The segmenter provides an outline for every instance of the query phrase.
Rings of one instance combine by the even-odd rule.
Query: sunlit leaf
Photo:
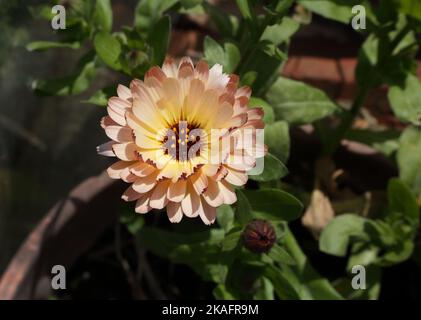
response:
[[[204,41],[204,48],[205,58],[211,67],[215,64],[219,64],[223,66],[224,72],[230,73],[234,71],[238,64],[241,58],[239,50],[234,44],[227,42],[223,47],[211,38],[207,36]]]
[[[94,46],[97,53],[104,63],[113,69],[118,70],[122,67],[120,64],[119,59],[121,52],[121,45],[119,41],[114,37],[110,34],[103,32],[96,34],[94,41]]]
[[[411,191],[407,185],[400,180],[396,178],[389,180],[388,187],[388,204],[389,210],[393,211],[400,212],[406,216],[406,217],[415,222],[419,221],[419,210],[416,199],[414,195]]]
[[[419,79],[414,75],[408,74],[403,87],[399,87],[398,85],[392,86],[389,90],[388,96],[392,109],[397,117],[402,120],[417,125],[421,125],[421,83]]]
[[[283,177],[288,174],[288,170],[284,164],[277,158],[271,154],[269,152],[264,158],[264,168],[262,173],[258,175],[253,175],[249,173],[249,177],[251,180],[260,181],[268,181],[277,180]]]
[[[268,104],[267,102],[260,98],[255,97],[251,97],[248,103],[249,107],[260,107],[263,109],[264,113],[263,120],[266,124],[273,123],[275,118],[274,114],[273,107]]]
[[[278,121],[273,123],[266,125],[264,130],[265,143],[268,147],[268,151],[279,159],[282,163],[286,163],[289,156],[290,148],[290,142],[289,129],[288,124],[284,121]]]
[[[421,129],[417,127],[413,126],[407,128],[402,134],[399,140],[400,144],[397,154],[397,160],[399,168],[400,173],[399,174],[400,178],[411,188],[413,192],[417,195],[421,194],[421,152],[420,154],[421,146]]]
[[[327,18],[331,19],[336,20],[343,23],[348,23],[352,16],[352,8],[354,5],[361,4],[361,1],[347,0],[298,0],[298,3],[310,10]]]
[[[320,237],[319,246],[320,250],[326,253],[338,256],[345,256],[352,237],[367,238],[364,231],[367,220],[365,218],[352,214],[344,214],[333,219],[323,230]]]
[[[288,221],[296,219],[302,214],[303,206],[300,201],[290,194],[278,189],[261,189],[259,190],[245,190],[243,191],[253,210],[253,217],[273,221]]]
[[[322,91],[301,82],[281,77],[279,77],[266,94],[266,99],[270,105],[274,107],[275,116],[277,120],[284,120],[290,123],[310,123],[323,118],[332,114],[338,110],[337,105]]]
[[[111,1],[109,0],[96,0],[95,10],[93,20],[94,18],[94,23],[97,25],[98,29],[106,32],[110,32],[112,28],[113,18],[113,14],[111,6]]]
[[[35,41],[30,43],[25,47],[29,51],[41,51],[50,49],[55,48],[67,48],[76,49],[80,48],[80,42],[72,42],[70,43],[62,42],[42,41]]]

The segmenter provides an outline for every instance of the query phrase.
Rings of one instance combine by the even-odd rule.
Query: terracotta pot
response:
[[[45,216],[28,236],[9,264],[1,278],[0,287],[0,299],[17,299],[48,298],[51,288],[50,282],[52,265],[63,265],[67,271],[75,260],[95,243],[98,236],[116,219],[122,199],[115,195],[124,191],[124,185],[111,180],[105,172],[98,176],[89,178],[76,187],[63,199],[56,204]]]

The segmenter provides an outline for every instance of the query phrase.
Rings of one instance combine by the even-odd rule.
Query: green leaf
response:
[[[70,43],[62,42],[42,41],[37,41],[29,43],[25,48],[29,51],[40,51],[47,50],[53,48],[67,48],[76,49],[80,48],[80,42],[72,42]]]
[[[279,159],[282,163],[286,163],[289,156],[290,148],[290,140],[288,124],[284,121],[278,121],[273,123],[272,123],[265,126],[264,133],[265,144],[268,146],[268,151]]]
[[[262,173],[258,175],[252,175],[252,171],[249,172],[249,178],[252,180],[261,182],[266,181],[270,181],[277,180],[283,177],[288,174],[288,170],[284,164],[280,160],[271,154],[269,152],[264,159],[264,168]]]
[[[261,283],[259,288],[257,292],[254,294],[253,299],[256,300],[274,300],[274,287],[269,279],[265,277],[261,277],[260,281]]]
[[[329,99],[323,91],[312,87],[301,82],[281,77],[279,77],[277,81],[272,85],[266,95],[266,99],[270,105],[274,107],[275,116],[277,120],[285,120],[289,123],[297,124],[298,123],[310,123],[324,118],[332,114],[338,110],[337,105]]]
[[[111,4],[110,0],[96,0],[96,3],[94,15],[93,20],[94,18],[94,23],[97,27],[99,31],[100,30],[106,32],[110,32],[112,28],[113,18]]]
[[[178,0],[140,0],[135,10],[135,25],[139,30],[149,32],[153,27],[163,14],[178,2]]]
[[[269,4],[265,5],[263,9],[268,13],[278,18],[279,19],[283,17],[288,12],[289,8],[293,5],[295,1],[293,0],[277,0],[269,2]]]
[[[32,87],[36,93],[43,95],[55,95],[59,96],[74,95],[79,94],[86,90],[89,86],[94,78],[96,74],[96,69],[94,61],[89,61],[80,66],[75,74],[66,77],[50,80],[38,80],[33,82]]]
[[[408,74],[403,87],[400,87],[396,85],[391,87],[389,90],[388,97],[392,108],[396,116],[400,119],[411,123],[417,125],[421,125],[421,83],[416,75]]]
[[[294,283],[301,299],[322,299],[337,300],[343,299],[327,280],[318,274],[311,265],[306,255],[304,254],[291,231],[286,227],[283,243],[288,252],[293,258],[297,265],[283,269],[289,270],[289,274],[288,279]]]
[[[394,2],[400,6],[400,10],[404,13],[412,16],[420,20],[421,20],[421,2],[418,0],[394,0]]]
[[[142,233],[142,238],[146,243],[150,244],[147,246],[157,253],[164,256],[171,254],[171,253],[168,249],[173,249],[180,245],[187,244],[196,244],[205,243],[209,245],[212,244],[220,244],[224,238],[224,231],[219,229],[207,229],[206,231],[200,232],[181,233],[166,231],[153,227],[145,227]]]
[[[231,230],[234,225],[234,212],[231,206],[225,204],[217,208],[217,216],[216,218],[219,225],[226,231]]]
[[[241,79],[247,75],[249,77],[248,81],[250,81],[253,92],[256,96],[263,96],[264,94],[277,78],[280,70],[287,59],[286,48],[279,47],[266,40],[267,41],[261,41],[253,45],[251,54],[243,62],[238,71]],[[271,104],[266,98],[266,99]]]
[[[268,265],[265,269],[265,277],[271,280],[274,287],[276,293],[280,299],[285,300],[298,300],[301,298],[300,291],[300,284],[297,278],[293,272],[289,269],[285,267],[281,269],[279,269],[272,265]]]
[[[238,247],[240,239],[242,232],[242,228],[234,228],[227,233],[222,243],[222,251],[232,251]]]
[[[326,253],[338,256],[345,256],[349,244],[352,237],[364,238],[365,234],[365,227],[368,220],[364,218],[353,214],[344,214],[333,219],[323,230],[320,238],[319,245],[320,250]]]
[[[277,244],[275,244],[270,250],[268,254],[270,258],[271,258],[276,262],[280,264],[295,265],[296,263],[295,261],[287,251],[283,248]]]
[[[421,146],[421,129],[413,126],[405,129],[401,136],[399,141],[400,145],[397,154],[397,160],[399,168],[399,175],[402,180],[408,185],[417,196],[421,194],[421,152],[420,154]]]
[[[238,64],[241,58],[239,50],[234,44],[230,43],[225,43],[224,48],[221,46],[214,40],[207,35],[204,41],[204,48],[205,58],[211,67],[215,64],[220,64],[223,66],[224,72],[230,73],[234,71]]]
[[[412,192],[405,183],[400,180],[396,178],[389,179],[388,188],[388,204],[389,210],[402,213],[408,218],[415,223],[417,223],[419,219],[419,211],[416,199]]]
[[[332,19],[344,23],[348,23],[352,16],[352,6],[356,4],[361,4],[356,1],[344,0],[298,0],[299,5],[300,4],[309,10],[329,19]]]
[[[146,248],[159,256],[173,259],[175,261],[183,263],[194,263],[209,258],[213,255],[220,255],[221,244],[225,236],[225,232],[220,229],[211,229],[201,232],[185,232],[187,233],[165,231],[158,228],[145,226],[141,231],[139,235],[140,243]],[[197,255],[197,251],[194,250],[203,250],[207,251],[208,257]]]
[[[373,265],[368,265],[370,266],[366,266],[366,290],[355,290],[352,286],[352,278],[356,275],[351,273],[348,277],[344,277],[339,279],[335,281],[335,287],[338,291],[342,293],[344,297],[348,300],[377,300],[380,292],[381,268]],[[360,264],[356,263],[351,266],[353,266]]]
[[[247,198],[243,192],[242,190],[238,189],[236,190],[237,198],[237,202],[235,212],[235,217],[238,222],[242,225],[246,225],[249,221],[253,219],[253,217],[251,211],[252,209],[250,204]]]
[[[94,41],[94,46],[97,53],[104,63],[114,70],[119,70],[121,67],[119,60],[121,52],[121,45],[119,41],[114,37],[110,34],[103,32],[96,34]]]
[[[252,9],[249,0],[236,0],[237,4],[238,7],[242,15],[246,20],[250,20],[250,22],[253,18]]]
[[[241,55],[239,50],[237,46],[232,43],[226,42],[224,45],[225,52],[224,65],[223,63],[224,70],[226,73],[230,73],[234,72],[234,71],[238,65],[241,59]]]
[[[228,268],[227,263],[229,263],[232,256],[232,251],[222,252],[221,248],[222,243],[225,238],[225,232],[221,229],[208,229],[202,232],[171,232],[152,227],[143,227],[138,235],[139,244],[153,253],[162,257],[169,258],[175,263],[182,263],[188,265],[206,281],[212,281],[218,283],[224,282],[228,272]]]
[[[366,91],[383,83],[404,88],[408,78],[408,74],[414,72],[415,68],[413,57],[417,49],[415,37],[413,32],[408,32],[408,22],[404,15],[398,15],[394,30],[378,33],[371,33],[364,42],[359,52],[356,74],[357,82],[360,89]]]
[[[278,45],[285,42],[288,42],[294,33],[298,30],[300,26],[299,22],[289,17],[284,17],[280,22],[271,26],[266,27],[262,35],[260,40],[264,41],[265,40],[269,41],[274,44]]]
[[[238,257],[230,268],[229,272],[227,276],[225,285],[229,288],[230,292],[235,292],[235,295],[240,299],[251,299],[257,288],[256,287],[260,284],[260,280],[264,273],[264,265],[270,261],[263,261],[264,254],[259,256],[252,254],[247,254],[247,253]]]
[[[108,87],[97,91],[87,100],[80,101],[83,103],[87,103],[96,105],[101,106],[106,106],[108,103],[109,98],[114,95],[115,95],[115,87]]]
[[[222,47],[214,40],[210,37],[206,36],[204,40],[204,50],[205,58],[209,64],[211,66],[218,63],[223,65],[225,58],[225,53]]]
[[[277,189],[261,189],[259,190],[245,190],[243,191],[253,210],[253,217],[273,221],[288,221],[296,219],[302,215],[303,206],[300,201],[288,193]]]
[[[246,72],[240,80],[242,82],[240,82],[242,86],[248,86],[252,87],[257,78],[257,72],[255,71],[248,71],[250,72]]]
[[[370,34],[366,39],[360,49],[358,55],[358,61],[355,74],[357,79],[357,84],[361,89],[366,88],[370,88],[375,86],[381,82],[381,76],[377,70],[376,67],[378,63],[379,49],[379,40],[374,34]]]
[[[264,113],[263,120],[265,124],[273,123],[275,118],[273,108],[267,102],[262,99],[254,97],[251,97],[248,103],[249,107],[260,107],[263,109]]]
[[[367,266],[373,264],[377,259],[380,248],[373,244],[366,242],[359,241],[352,244],[351,249],[351,254],[348,260],[347,264],[347,268],[349,271],[353,269],[351,268],[356,265],[360,265]]]
[[[164,16],[158,20],[158,21],[150,32],[148,41],[151,46],[153,51],[152,58],[152,64],[157,65],[162,65],[166,55],[168,49],[169,43],[169,39],[171,31],[171,22],[169,16]]]
[[[213,291],[213,294],[216,300],[236,300],[237,298],[234,294],[230,292],[224,284],[218,284]]]

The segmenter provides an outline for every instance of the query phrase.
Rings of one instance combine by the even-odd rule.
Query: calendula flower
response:
[[[188,217],[200,217],[206,225],[215,221],[217,207],[236,202],[235,186],[243,186],[248,180],[247,172],[255,166],[256,158],[264,156],[265,146],[258,138],[257,131],[265,128],[262,120],[263,112],[261,108],[247,108],[251,92],[249,87],[238,88],[238,76],[223,73],[221,65],[216,64],[210,70],[206,62],[200,61],[195,67],[190,58],[183,58],[178,65],[171,59],[167,59],[161,68],[153,66],[146,74],[143,81],[135,79],[130,84],[130,89],[120,84],[117,89],[118,97],[111,97],[108,102],[108,115],[101,120],[101,124],[111,141],[98,147],[98,152],[103,155],[115,157],[120,159],[108,168],[108,173],[111,178],[123,180],[131,184],[121,197],[127,201],[136,201],[135,212],[146,213],[153,209],[166,209],[170,222],[179,222],[185,214]]]

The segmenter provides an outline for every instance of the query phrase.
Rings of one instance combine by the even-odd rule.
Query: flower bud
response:
[[[242,235],[243,245],[249,250],[254,253],[264,253],[268,252],[276,241],[276,235],[275,230],[271,224],[264,220],[257,219],[250,222],[246,227]]]

